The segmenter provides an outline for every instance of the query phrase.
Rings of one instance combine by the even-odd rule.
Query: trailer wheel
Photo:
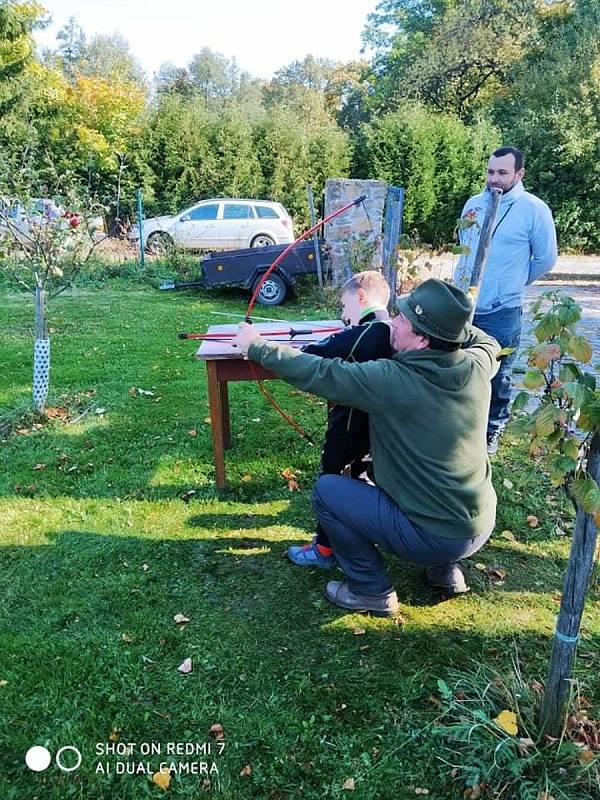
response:
[[[281,277],[275,274],[271,274],[262,285],[257,297],[257,301],[263,305],[278,305],[284,302],[287,292],[287,286]],[[261,279],[262,275],[254,282],[253,292]]]

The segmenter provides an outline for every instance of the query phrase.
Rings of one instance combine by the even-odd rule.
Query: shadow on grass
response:
[[[322,591],[330,575],[297,569],[279,557],[294,540],[287,535],[267,540],[254,536],[154,540],[69,529],[47,534],[47,546],[0,546],[3,660],[2,674],[7,723],[0,738],[7,761],[4,772],[24,797],[39,794],[39,778],[22,768],[22,755],[32,742],[43,742],[53,751],[66,742],[77,744],[85,755],[80,773],[93,797],[133,800],[145,795],[138,783],[93,774],[95,744],[119,729],[122,741],[202,741],[215,720],[224,725],[229,749],[220,763],[222,796],[228,800],[256,797],[337,797],[343,781],[352,774],[368,800],[394,800],[406,785],[431,786],[442,800],[457,796],[440,776],[437,747],[429,736],[437,714],[437,678],[444,679],[449,667],[469,671],[485,660],[500,672],[514,669],[515,660],[527,679],[544,679],[552,632],[539,623],[525,630],[513,616],[514,603],[501,592],[478,592],[444,605],[431,607],[429,590],[417,581],[417,568],[394,565],[392,575],[400,590],[404,623],[345,612],[327,603]],[[600,697],[600,636],[595,632],[583,642],[575,673],[590,685],[586,695]],[[43,796],[55,800],[70,796],[66,777],[55,769],[47,773]],[[184,775],[172,784],[173,797],[195,797],[199,787]],[[176,669],[186,657],[193,659],[193,671],[184,677]],[[252,781],[240,778],[241,768],[252,763]],[[190,623],[177,625],[172,617],[183,612]]]

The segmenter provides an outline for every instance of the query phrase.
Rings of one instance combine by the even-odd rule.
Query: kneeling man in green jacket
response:
[[[347,579],[328,583],[325,591],[330,602],[347,609],[391,616],[398,610],[398,599],[379,554],[379,547],[425,567],[429,582],[454,595],[468,590],[458,561],[478,551],[491,535],[495,523],[496,501],[486,449],[486,436],[491,380],[498,368],[497,356],[501,348],[497,341],[468,323],[472,307],[468,295],[456,286],[431,278],[397,302],[399,313],[390,323],[393,358],[360,363],[320,358],[262,338],[250,324],[242,323],[234,343],[241,352],[299,389],[368,412],[375,485],[337,475],[321,475],[312,494],[316,516],[332,544],[334,554]]]

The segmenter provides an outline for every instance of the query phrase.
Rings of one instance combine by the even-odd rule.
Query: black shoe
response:
[[[496,454],[498,449],[500,437],[500,431],[495,431],[497,432],[487,434],[487,455],[492,456]]]

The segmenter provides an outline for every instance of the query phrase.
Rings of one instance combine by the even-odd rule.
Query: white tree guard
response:
[[[34,342],[34,360],[33,383],[33,397],[36,410],[40,411],[44,410],[49,388],[50,352],[50,339],[36,339]]]

